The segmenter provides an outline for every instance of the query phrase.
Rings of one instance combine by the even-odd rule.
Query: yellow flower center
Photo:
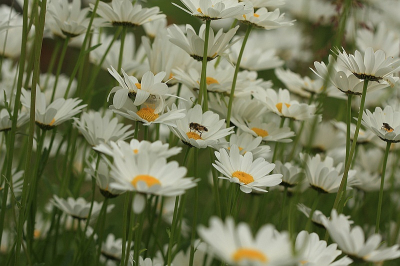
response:
[[[260,128],[253,127],[252,129],[258,136],[265,137],[269,135],[268,131],[264,130]]]
[[[246,19],[247,19],[245,14],[243,14],[243,18]]]
[[[276,105],[276,106],[279,112],[282,113],[282,109],[283,103],[279,103],[277,104]],[[290,106],[290,104],[286,103],[285,104],[288,109]]]
[[[200,135],[198,133],[194,132],[187,132],[186,134],[188,137],[189,138],[197,140],[202,139]]]
[[[232,256],[232,257],[235,262],[239,262],[245,259],[248,260],[253,261],[268,262],[268,258],[262,253],[260,251],[248,248],[239,248]]]
[[[55,122],[55,118],[53,118],[49,125],[52,126]]]
[[[147,107],[145,108],[143,108],[138,111],[137,112],[136,114],[143,119],[149,122],[151,122],[155,120],[159,117],[159,115],[154,113],[154,109]]]
[[[206,83],[207,85],[214,84],[219,84],[219,82],[215,79],[211,77],[206,77]]]
[[[41,235],[41,234],[40,230],[34,230],[33,236],[35,237],[33,238],[37,238],[36,239],[40,237]]]
[[[154,185],[161,184],[159,180],[156,178],[152,176],[148,175],[137,175],[131,182],[131,184],[136,188],[138,182],[141,181],[145,182],[146,183],[148,187],[150,187]]]
[[[257,18],[261,15],[259,15],[255,13],[254,12],[254,17],[258,17]]]
[[[135,83],[135,86],[139,89],[141,89],[141,84],[139,83]]]
[[[242,152],[243,148],[239,146],[239,148],[238,146],[240,152],[241,150]],[[229,150],[232,148],[228,147],[228,151]]]
[[[134,154],[138,154],[139,152],[139,150],[137,149],[135,149],[133,150]]]
[[[170,73],[169,78],[169,79],[173,79],[174,77],[172,73]]]
[[[307,263],[309,262],[305,260],[301,260],[300,263],[302,265],[306,264]]]
[[[241,171],[234,171],[236,172],[232,173],[232,176],[238,178],[240,182],[241,182],[247,185],[248,184],[252,182],[254,182],[254,178],[251,175]]]
[[[202,12],[201,8],[199,8],[196,10],[200,13],[202,13]]]

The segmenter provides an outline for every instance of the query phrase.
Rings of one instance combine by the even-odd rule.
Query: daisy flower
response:
[[[298,95],[305,98],[310,98],[311,95],[320,94],[324,92],[326,93],[328,97],[340,98],[344,98],[344,95],[337,90],[331,86],[324,90],[323,83],[324,83],[323,79],[312,79],[307,76],[302,77],[298,74],[293,72],[288,69],[284,70],[280,68],[281,69],[275,69],[275,73],[278,78],[289,90],[289,91]]]
[[[172,26],[168,28],[168,32],[171,42],[187,52],[190,56],[199,61],[203,61],[204,52],[205,32],[206,26],[204,23],[200,28],[198,36],[195,30],[191,25],[187,24],[184,32],[181,28],[176,25]],[[227,33],[223,33],[223,29],[220,29],[214,36],[214,31],[210,28],[208,43],[207,60],[210,61],[221,55],[228,49],[233,45],[233,42],[229,43],[235,34],[239,27],[238,25],[234,28],[230,29]]]
[[[181,0],[187,9],[183,8],[177,4],[173,3],[174,5],[189,14],[197,17],[204,20],[216,20],[226,18],[233,18],[239,15],[242,15],[247,13],[251,10],[251,6],[240,3],[236,0]]]
[[[361,96],[363,91],[364,81],[360,79],[352,73],[345,69],[340,69],[336,62],[330,54],[329,59],[329,64],[327,65],[323,62],[314,62],[315,70],[311,69],[317,76],[324,80],[327,79],[335,87],[342,92],[346,94],[350,94],[357,95]],[[367,92],[370,92],[385,88],[389,86],[389,82],[383,81],[379,83],[368,83]],[[399,79],[396,77],[391,77],[395,82]],[[330,64],[334,64],[331,68]]]
[[[373,234],[365,241],[364,233],[360,226],[350,227],[351,223],[345,215],[336,213],[338,212],[333,208],[330,219],[323,219],[323,222],[331,237],[338,245],[341,250],[354,260],[358,262],[381,262],[394,259],[400,257],[399,245],[395,245],[391,247],[387,247],[383,244],[381,235],[377,234]]]
[[[258,91],[255,97],[264,103],[265,103],[268,109],[280,116],[289,118],[301,121],[306,120],[314,116],[316,109],[315,105],[310,105],[296,101],[291,99],[289,91],[285,89],[281,89],[277,92],[273,89],[268,89],[264,91]]]
[[[290,128],[285,126],[281,127],[274,122],[264,123],[260,117],[254,119],[250,122],[245,121],[241,119],[232,118],[232,122],[239,128],[245,132],[252,134],[255,137],[262,137],[262,141],[281,142],[286,143],[293,142],[290,138],[294,136],[294,132],[290,130]]]
[[[321,152],[326,152],[331,150],[335,148],[345,146],[346,140],[345,133],[335,128],[332,123],[321,121],[320,120],[314,128],[313,125],[313,121],[309,121],[305,124],[303,132],[300,137],[300,141],[303,147],[309,146],[316,151]],[[313,135],[313,139],[310,142],[310,136]]]
[[[301,231],[296,238],[295,245],[295,249],[299,252],[299,256],[301,259],[301,265],[318,266],[330,266],[339,265],[343,266],[351,264],[353,261],[346,256],[336,261],[334,261],[342,252],[339,250],[337,250],[337,244],[332,244],[328,246],[326,241],[320,240],[318,235],[315,233],[311,233],[311,234],[306,231]]]
[[[6,109],[1,109],[0,114],[0,132],[3,131],[7,131],[11,130],[12,124],[12,122],[9,111]],[[19,128],[25,124],[29,121],[29,114],[25,112],[20,112],[18,113],[17,122],[17,128]]]
[[[104,55],[107,54],[101,66],[101,68],[107,70],[111,66],[118,66],[119,56],[121,45],[121,40],[114,40],[113,35],[101,34],[99,38],[93,36],[91,46],[99,45],[96,49],[92,50],[89,55],[91,60],[94,64],[99,65]],[[122,58],[121,68],[129,75],[133,75],[134,74],[141,77],[143,74],[149,70],[147,64],[143,64],[140,60],[145,56],[145,52],[142,46],[136,47],[135,38],[134,33],[127,33],[125,37],[124,44],[124,48]],[[113,42],[111,47],[107,53],[108,47],[110,46],[111,42]]]
[[[121,150],[121,153],[117,152],[113,152],[113,164],[110,163],[111,169],[111,175],[114,179],[114,182],[110,186],[116,189],[127,191],[134,191],[145,194],[149,194],[163,196],[175,196],[183,194],[189,189],[196,186],[196,181],[192,178],[184,178],[186,174],[187,170],[185,167],[180,167],[176,161],[168,162],[165,157],[156,157],[152,154],[144,152],[137,155],[131,150]]]
[[[357,143],[359,143],[363,144],[371,142],[372,138],[376,137],[375,136],[374,133],[369,130],[365,130],[361,128],[360,127],[357,141]],[[344,133],[346,133],[347,129],[347,127],[346,123],[339,121],[334,121],[332,122],[335,127]],[[350,138],[353,142],[356,125],[352,123],[350,125]]]
[[[315,157],[311,157],[307,154],[300,154],[300,158],[305,161],[306,165],[306,176],[311,187],[319,192],[326,193],[335,193],[338,191],[342,178],[343,174],[342,170],[343,164],[341,163],[336,166],[337,167],[333,166],[334,160],[327,155],[323,161],[318,153]],[[354,170],[350,170],[348,176],[347,185],[347,189],[352,189],[350,188],[359,182],[354,177],[356,173]]]
[[[160,14],[160,10],[159,7],[146,8],[142,8],[142,6],[136,2],[135,4],[128,0],[112,0],[111,5],[103,2],[99,2],[98,8],[96,12],[99,16],[112,23],[113,26],[126,26],[133,27],[141,25],[147,22],[152,21],[159,19],[165,18],[165,14]],[[93,4],[89,4],[93,11],[94,6]]]
[[[167,25],[168,24],[167,21],[166,17],[164,17],[159,19],[150,21],[144,24],[143,23],[143,28],[146,33],[146,35],[151,39],[153,39],[157,36],[155,35],[161,34],[166,31]]]
[[[163,114],[163,110],[158,107],[160,103],[155,106],[151,98],[141,105],[140,110],[130,101],[126,101],[124,106],[120,110],[116,110],[112,104],[110,107],[114,112],[126,118],[134,121],[138,121],[142,123],[147,126],[155,123],[164,124],[175,128],[175,121],[180,119],[185,116],[185,109],[177,109],[169,110]]]
[[[268,30],[275,29],[282,27],[288,26],[292,26],[294,21],[284,21],[284,13],[280,14],[279,8],[276,8],[273,12],[269,12],[267,8],[263,7],[258,9],[254,13],[254,10],[246,14],[240,16],[236,16],[237,19],[246,24],[252,25],[256,27],[261,28]]]
[[[263,192],[268,192],[263,188],[276,186],[282,182],[282,174],[268,174],[275,168],[275,164],[268,163],[264,158],[258,158],[253,161],[253,156],[251,152],[248,152],[241,156],[239,149],[235,144],[230,149],[228,154],[227,150],[223,148],[215,152],[215,155],[217,159],[213,165],[218,171],[224,175],[221,179],[226,179],[232,182],[240,185],[240,190],[245,193],[251,193],[253,190]]]
[[[109,166],[104,159],[100,159],[98,166],[96,160],[94,160],[91,162],[87,161],[87,167],[85,168],[85,172],[92,177],[95,178],[97,186],[98,186],[101,194],[106,198],[114,198],[125,192],[120,190],[112,188],[110,185],[112,178],[110,174],[110,170]]]
[[[106,260],[110,260],[115,262],[116,263],[120,263],[122,255],[122,249],[123,243],[121,238],[117,238],[112,234],[108,234],[106,239],[101,246],[101,254]],[[132,266],[132,263],[128,264]]]
[[[277,54],[277,49],[266,46],[259,44],[266,42],[268,38],[263,31],[255,31],[250,35],[246,44],[246,49],[244,50],[240,64],[240,68],[254,71],[258,71],[276,68],[282,66],[285,62],[279,58]],[[239,39],[231,48],[231,52],[228,56],[235,65],[242,46],[243,39],[237,36],[234,40],[235,42],[237,37]]]
[[[124,124],[118,123],[118,119],[116,117],[112,118],[112,112],[108,111],[103,115],[99,112],[91,112],[87,113],[85,112],[82,114],[80,119],[74,117],[74,124],[78,129],[80,133],[84,136],[88,143],[92,146],[98,145],[103,142],[122,140],[131,137],[135,130],[129,130],[130,125],[125,126]]]
[[[107,100],[107,102],[112,94],[113,96],[113,107],[117,109],[121,109],[124,105],[128,98],[132,99],[135,106],[139,106],[149,100],[155,99],[156,100],[160,99],[162,104],[159,106],[162,110],[164,107],[164,101],[162,96],[167,95],[169,91],[168,86],[164,83],[162,81],[166,74],[165,72],[161,72],[155,75],[150,71],[146,72],[143,76],[140,83],[136,77],[127,75],[123,69],[121,69],[123,76],[122,78],[117,71],[112,67],[108,69],[109,73],[119,82],[119,86],[113,88],[109,94]]]
[[[187,68],[193,61],[189,55],[179,47],[169,41],[169,38],[167,34],[167,29],[159,32],[151,42],[149,38],[145,37],[142,37],[142,43],[146,53],[149,67],[149,69],[155,73],[162,72],[166,73],[162,81],[171,85],[178,83],[173,74],[173,69],[180,67],[181,68]]]
[[[376,107],[375,111],[372,113],[368,110],[364,111],[362,119],[362,124],[373,132],[381,139],[384,141],[394,143],[400,142],[400,111],[396,111],[390,106],[386,106],[383,111],[380,107]]]
[[[180,153],[182,149],[181,147],[174,147],[170,148],[168,143],[164,144],[160,141],[151,142],[144,140],[140,141],[136,139],[131,139],[130,143],[120,140],[116,142],[112,142],[112,141],[108,144],[103,143],[93,148],[97,151],[107,155],[112,156],[116,152],[120,153],[121,155],[125,152],[131,151],[132,153],[140,155],[142,153],[148,153],[152,156],[162,157],[167,158],[174,156]]]
[[[86,107],[86,104],[77,106],[83,101],[77,98],[71,99],[58,98],[47,106],[45,95],[44,93],[40,92],[40,88],[36,88],[36,100],[35,121],[37,125],[41,128],[45,130],[49,130],[54,128],[64,122],[70,119],[75,115],[81,112],[82,109]],[[23,90],[22,93],[21,102],[25,107],[30,108],[30,91]]]
[[[383,50],[387,56],[399,57],[399,45],[400,41],[397,33],[391,30],[386,27],[385,22],[382,22],[378,24],[375,30],[376,31],[363,28],[357,31],[356,45],[360,50],[365,51],[368,47],[372,47],[375,51],[379,50]]]
[[[392,88],[396,81],[393,77],[393,73],[399,69],[400,65],[400,59],[396,59],[392,57],[387,57],[384,51],[380,50],[374,52],[373,47],[368,47],[365,51],[363,55],[357,50],[354,55],[348,55],[344,49],[343,49],[342,53],[338,48],[336,52],[337,54],[337,59],[340,66],[348,70],[354,74],[358,78],[363,80],[376,81],[378,82],[382,80],[387,81]]]
[[[73,0],[71,4],[66,0],[51,0],[47,6],[46,21],[46,25],[53,33],[53,34],[66,39],[66,36],[75,37],[85,33],[89,24],[90,20],[88,16],[89,8],[85,8],[81,9],[81,0]],[[93,23],[93,27],[97,27],[101,25],[102,20],[96,17]]]
[[[18,14],[10,7],[4,4],[0,5],[0,21],[4,22],[1,24],[6,24],[3,29],[0,33],[0,55],[5,56],[3,57],[14,59],[18,58],[21,52],[23,24],[23,16]],[[33,36],[34,26],[33,25],[29,33],[28,40]],[[6,78],[6,75],[2,74],[2,79]],[[4,97],[2,94],[0,97]]]
[[[326,217],[321,211],[317,210],[315,210],[311,219],[312,222],[319,227],[323,227],[324,229],[323,218],[327,218]],[[297,209],[303,213],[308,219],[309,217],[311,212],[311,208],[309,208],[303,204],[299,203],[298,205],[297,203]]]
[[[70,197],[66,199],[62,199],[55,195],[51,201],[53,205],[74,218],[80,220],[85,220],[88,218],[91,205],[91,203],[86,201],[85,199],[81,198],[74,199]],[[93,207],[92,211],[91,218],[92,219],[96,218],[99,214],[102,206],[102,202],[101,204],[95,201],[93,203]],[[113,209],[114,205],[108,205],[107,208],[107,212],[109,212]]]
[[[248,152],[252,153],[254,158],[258,158],[260,157],[265,158],[265,159],[271,155],[270,153],[271,149],[268,145],[260,145],[262,141],[262,137],[258,136],[259,137],[255,137],[251,134],[244,132],[237,131],[239,132],[234,134],[230,135],[229,143],[226,148],[231,149],[229,148],[236,144],[239,149],[241,155],[243,155]]]
[[[274,7],[281,6],[285,4],[285,0],[238,0],[241,2],[247,3],[251,4],[254,8],[267,7]]]
[[[273,173],[282,175],[282,183],[279,184],[285,187],[292,187],[296,186],[300,181],[301,183],[302,176],[302,172],[301,168],[291,164],[290,162],[283,163],[279,161],[275,161],[275,167],[273,171]]]
[[[211,111],[206,111],[204,114],[200,105],[195,105],[194,107],[186,111],[186,116],[182,119],[176,120],[174,127],[170,127],[170,130],[186,144],[198,148],[205,148],[209,146],[217,144],[220,140],[229,135],[233,133],[233,127],[225,128],[225,119],[219,119],[219,115]],[[175,104],[172,108],[172,110],[176,110]],[[181,104],[178,108],[184,108]]]
[[[225,262],[232,265],[292,265],[295,261],[292,254],[289,236],[286,232],[279,233],[272,225],[265,225],[259,229],[254,238],[249,225],[244,223],[235,226],[233,218],[229,217],[224,222],[214,216],[210,220],[210,227],[198,226],[198,232],[200,236],[212,249],[215,253],[215,255],[219,257]]]

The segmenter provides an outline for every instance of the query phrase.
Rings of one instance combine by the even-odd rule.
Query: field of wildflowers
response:
[[[400,94],[400,0],[176,0],[172,1],[86,0],[13,0],[0,6],[0,265],[72,265],[209,266],[214,265],[293,266],[400,265]]]

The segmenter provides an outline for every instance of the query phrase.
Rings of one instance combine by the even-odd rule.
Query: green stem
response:
[[[81,65],[84,61],[86,53],[86,49],[81,49],[79,54],[78,59],[70,76],[70,78],[66,91],[63,98],[67,98],[68,95],[73,81]],[[99,4],[100,0],[96,0],[95,4],[94,5],[92,13],[85,36],[84,40],[81,47],[86,47],[90,34],[91,29],[93,22],[94,19],[97,14],[96,12]]]
[[[312,206],[307,222],[305,229],[306,228],[305,230],[311,232],[310,230],[311,228],[311,224],[313,215],[317,207],[318,203],[321,193],[319,192],[317,192],[317,195]]]
[[[30,171],[31,167],[31,163],[33,143],[33,139],[35,124],[35,119],[36,87],[39,80],[40,70],[40,59],[43,37],[47,1],[43,0],[40,4],[40,15],[36,12],[35,21],[34,62],[34,68],[32,82],[31,95],[30,118],[29,127],[28,146],[26,154],[26,161],[24,174],[25,176],[23,187],[22,198],[21,202],[22,206],[18,220],[15,254],[15,265],[19,265],[20,251],[22,239],[22,233],[28,206],[28,192],[33,183],[27,175]],[[18,114],[18,109],[16,109],[13,114],[14,115],[13,128]],[[24,4],[29,5],[28,1],[24,1]],[[24,26],[25,24],[25,18],[27,21],[27,17],[24,16]],[[15,135],[15,130],[10,133]],[[20,70],[24,70],[20,64]],[[17,87],[19,90],[19,79]],[[19,74],[23,76],[23,73]],[[27,34],[24,30],[23,32]],[[26,45],[26,38],[25,43]]]
[[[286,202],[288,190],[287,186],[284,187],[282,203],[280,213],[280,218],[279,218],[281,229],[283,229],[283,217],[284,211],[286,208]]]
[[[347,122],[346,142],[346,153],[345,162],[346,164],[349,159],[350,143],[351,128],[352,114],[351,104],[352,100],[352,94],[348,94],[347,109],[347,119],[346,124]]]
[[[234,75],[231,88],[228,106],[226,124],[228,128],[230,125],[231,114],[236,84],[239,71],[240,67],[240,64],[244,51],[248,38],[252,29],[252,25],[249,25],[245,34],[241,48],[238,57],[236,64]]]
[[[342,202],[342,197],[344,197],[346,191],[346,187],[348,175],[348,173],[350,169],[351,163],[355,150],[357,142],[359,131],[361,124],[364,107],[365,101],[368,85],[369,80],[367,78],[364,82],[363,90],[362,95],[359,112],[358,118],[352,144],[351,149],[349,153],[348,160],[345,165],[345,168],[342,180],[334,203],[333,208],[338,210],[339,205],[340,202],[343,206],[344,204],[343,200]]]
[[[194,243],[196,236],[197,219],[198,205],[198,195],[199,193],[198,188],[198,184],[195,188],[194,210],[193,213],[192,229],[191,236],[190,258],[189,262],[189,266],[193,266],[194,254],[195,252],[194,247]],[[198,154],[199,150],[197,148],[194,152],[194,177],[198,176]]]
[[[391,143],[392,142],[387,142],[386,148],[383,161],[382,171],[380,189],[379,194],[379,198],[377,214],[375,232],[376,234],[379,233],[379,229],[381,213],[383,197],[384,182],[385,178],[386,169],[387,161],[390,149]]]
[[[125,39],[127,31],[127,28],[122,26],[123,27],[122,29],[120,43],[120,51],[119,55],[118,66],[117,70],[120,74],[121,73],[122,61],[123,61],[124,47]]]
[[[274,151],[272,159],[272,162],[274,162],[276,158],[277,154],[278,146],[279,142],[276,142],[275,144]],[[285,116],[284,118],[282,115],[280,124],[279,128],[282,128],[284,124],[285,118]]]
[[[214,202],[216,205],[217,213],[218,217],[222,218],[221,213],[221,206],[219,192],[219,178],[218,180],[216,169],[213,167],[211,167],[213,179],[213,187],[214,197],[215,201]],[[211,148],[209,149],[210,153],[210,159],[211,157],[213,162],[214,158],[214,154],[212,149]]]
[[[174,210],[173,215],[173,219],[172,221],[170,234],[169,239],[168,251],[167,256],[168,258],[167,265],[170,266],[172,262],[172,250],[174,243],[175,230],[176,230],[178,222],[178,215],[179,201],[179,197],[178,195],[175,199]]]
[[[123,212],[123,225],[122,232],[123,230],[122,243],[122,247],[121,264],[119,265],[125,265],[124,261],[125,261],[126,248],[127,244],[127,231],[129,228],[131,216],[132,209],[131,207],[132,205],[133,193],[127,192],[125,195],[124,209]]]
[[[139,215],[139,222],[138,226],[135,230],[135,236],[134,255],[134,261],[138,262],[139,260],[140,251],[142,235],[143,233],[143,228],[144,220],[146,212],[144,211],[142,211]],[[126,266],[128,265],[128,261],[130,261],[127,259],[125,263]],[[128,242],[128,249],[130,246],[131,242],[132,241]],[[126,255],[128,259],[129,257],[129,255],[128,254]],[[131,231],[133,231],[133,228],[130,228]],[[129,248],[128,251],[129,253]]]
[[[208,46],[209,38],[210,26],[211,20],[206,20],[206,24],[205,35],[204,45],[202,65],[201,76],[199,93],[198,102],[201,105],[203,101],[203,111],[207,111],[208,109],[208,102],[207,91],[206,76],[208,57]]]
[[[70,38],[69,34],[65,39],[64,42],[60,57],[58,62],[58,66],[56,72],[56,76],[54,84],[51,98],[50,102],[52,102],[54,100],[56,89],[57,91],[57,87],[59,76],[61,72],[62,67],[67,49]]]

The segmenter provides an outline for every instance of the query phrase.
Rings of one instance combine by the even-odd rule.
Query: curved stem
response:
[[[352,94],[348,94],[347,109],[347,118],[346,123],[347,123],[346,142],[346,153],[345,162],[346,164],[349,159],[350,144],[351,126],[350,128],[351,124],[352,115],[351,108]]]
[[[194,207],[193,214],[192,229],[191,240],[190,255],[189,266],[193,266],[194,255],[195,251],[194,248],[194,244],[196,236],[197,217],[198,207],[198,193],[199,195],[198,188],[198,184],[195,188],[195,192]],[[197,148],[194,152],[194,176],[196,177],[198,174],[198,163],[197,165],[198,159],[198,154],[199,150]]]
[[[368,85],[369,80],[365,79],[364,82],[363,90],[362,95],[359,112],[358,118],[352,144],[351,149],[349,153],[348,160],[346,161],[345,168],[342,180],[338,191],[336,197],[333,208],[338,210],[342,208],[338,208],[340,202],[342,206],[345,203],[341,200],[344,195],[345,195],[347,182],[348,174],[351,164],[352,159],[354,154],[357,142],[359,131],[361,124],[364,107],[365,101]]]
[[[238,57],[236,64],[234,75],[231,88],[229,101],[228,106],[227,116],[226,123],[227,127],[231,126],[230,125],[231,112],[232,108],[233,101],[234,95],[237,79],[238,74],[240,66],[240,64],[243,54],[248,38],[252,29],[252,25],[249,25],[246,32]]]
[[[271,162],[274,162],[276,158],[277,154],[278,146],[279,142],[276,142],[274,149],[273,157],[272,158]],[[282,128],[285,120],[285,116],[284,118],[282,115],[280,124],[279,128]]]
[[[391,143],[392,142],[387,142],[386,148],[383,161],[382,171],[380,189],[379,194],[379,198],[377,214],[376,222],[375,233],[379,233],[379,227],[381,214],[383,195],[384,181],[385,177],[387,161],[390,149]]]
[[[202,101],[203,103],[203,111],[207,111],[208,109],[207,85],[206,82],[206,74],[208,58],[208,46],[209,38],[210,26],[211,20],[207,20],[206,23],[205,35],[204,44],[203,57],[202,64],[202,68],[200,84],[200,88],[199,93],[198,102],[201,106]]]
[[[118,66],[117,70],[120,74],[121,72],[121,70],[123,58],[124,47],[125,39],[127,31],[127,29],[128,28],[124,27],[122,29],[120,45],[120,51],[119,55]]]

